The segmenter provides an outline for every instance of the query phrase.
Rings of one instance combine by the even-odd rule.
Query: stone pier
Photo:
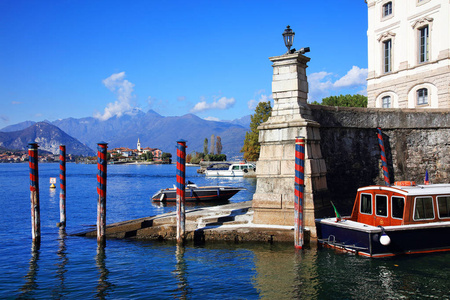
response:
[[[307,63],[311,59],[299,53],[294,53],[269,58],[273,63],[273,76],[272,89],[274,101],[271,117],[259,127],[260,132],[259,139],[261,146],[261,150],[256,170],[258,180],[256,190],[253,199],[254,223],[261,224],[294,225],[294,190],[295,168],[295,137],[304,136],[306,140],[305,159],[305,180],[304,221],[305,227],[309,228],[312,237],[316,236],[314,221],[317,212],[327,207],[329,201],[324,201],[328,193],[326,178],[326,165],[321,153],[320,142],[319,123],[313,121],[311,111],[307,103],[308,84],[306,73]]]

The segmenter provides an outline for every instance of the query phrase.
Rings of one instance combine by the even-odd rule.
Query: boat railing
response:
[[[318,239],[318,240],[320,243],[334,247],[341,248],[348,251],[352,251],[369,250],[367,249],[369,248],[365,247],[356,246],[356,244],[350,245],[345,244],[345,242],[341,243],[336,241],[336,239],[334,235],[331,235],[327,237],[329,238],[322,239]]]

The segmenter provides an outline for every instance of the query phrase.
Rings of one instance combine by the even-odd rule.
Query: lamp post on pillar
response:
[[[267,121],[258,126],[259,132],[260,154],[257,164],[257,173],[258,183],[253,198],[252,204],[254,211],[253,223],[257,224],[292,225],[294,217],[294,167],[293,169],[294,159],[293,151],[297,136],[303,136],[308,143],[305,156],[305,165],[318,166],[313,168],[307,167],[304,174],[307,184],[303,190],[303,225],[308,228],[311,238],[316,236],[314,220],[316,211],[323,209],[321,202],[314,199],[327,195],[326,170],[325,164],[320,147],[320,124],[316,122],[311,109],[307,102],[308,97],[307,64],[311,59],[304,55],[310,49],[306,47],[298,50],[293,49],[294,33],[289,25],[282,35],[287,51],[281,55],[270,57],[273,69],[272,91],[273,99],[273,105],[271,115]],[[297,44],[299,37],[298,30],[295,39]],[[287,214],[292,217],[286,218]]]
[[[286,46],[288,50],[287,53],[289,53],[291,52],[290,48],[292,47],[295,34],[292,29],[291,29],[289,25],[288,25],[284,32],[282,33],[285,45]]]
[[[273,62],[273,72],[272,91],[274,103],[271,115],[269,119],[269,123],[283,123],[295,121],[314,121],[310,109],[307,104],[308,92],[308,85],[306,73],[307,64],[311,59],[303,55],[311,50],[307,46],[297,51],[295,48],[291,49],[293,45],[295,33],[288,25],[282,35],[286,47],[288,51],[282,55],[268,58]]]

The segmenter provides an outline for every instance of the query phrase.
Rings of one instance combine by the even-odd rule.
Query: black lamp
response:
[[[295,34],[292,29],[291,29],[289,25],[288,25],[284,31],[282,35],[283,35],[284,43],[288,50],[287,53],[290,53],[290,48],[292,47]]]

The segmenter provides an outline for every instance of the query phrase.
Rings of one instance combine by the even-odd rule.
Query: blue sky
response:
[[[367,6],[363,0],[279,1],[227,0],[192,1],[136,0],[129,1],[99,0],[47,0],[43,1],[1,0],[0,8],[0,128],[28,120],[36,121],[95,116],[104,120],[112,116],[126,113],[137,108],[145,111],[152,109],[165,116],[183,115],[193,113],[204,119],[229,120],[252,114],[257,103],[271,98],[272,67],[269,57],[285,54],[286,50],[281,35],[288,24],[295,32],[294,48],[299,49],[308,45],[311,49],[307,73],[309,84],[309,100],[320,100],[328,95],[366,93],[367,59]]]

